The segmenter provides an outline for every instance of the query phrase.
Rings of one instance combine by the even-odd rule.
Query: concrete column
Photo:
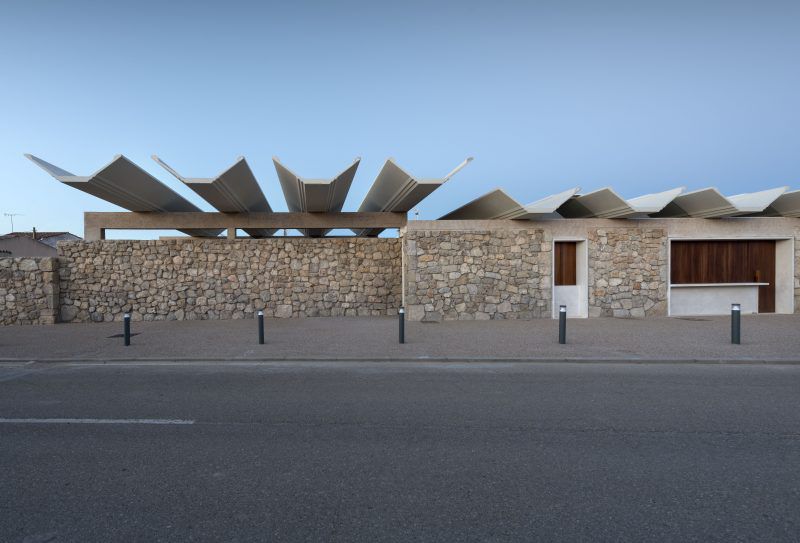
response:
[[[93,226],[85,225],[84,230],[84,241],[96,241],[105,239],[105,229]]]

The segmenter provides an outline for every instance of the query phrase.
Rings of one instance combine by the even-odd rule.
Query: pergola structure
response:
[[[468,158],[442,178],[422,178],[411,175],[391,158],[386,161],[356,212],[342,211],[360,161],[358,157],[339,174],[330,179],[309,179],[298,176],[275,157],[273,161],[289,212],[274,212],[244,157],[237,159],[232,166],[213,178],[186,178],[153,154],[153,159],[177,179],[214,207],[218,212],[204,212],[124,156],[118,155],[110,163],[91,175],[77,176],[32,155],[25,155],[59,181],[128,210],[122,213],[85,212],[85,236],[87,240],[104,239],[106,229],[175,229],[195,237],[217,237],[226,229],[228,238],[235,238],[237,228],[255,238],[270,237],[279,229],[298,229],[304,236],[321,237],[336,229],[351,229],[356,236],[378,236],[384,229],[405,227],[407,213],[466,166],[473,158]],[[790,191],[784,187],[726,197],[714,187],[688,192],[682,187],[628,199],[622,197],[609,187],[585,193],[575,187],[527,204],[520,203],[499,187],[443,215],[439,220],[524,220],[601,218],[608,219],[675,218],[716,218],[754,216],[800,217],[800,191]]]

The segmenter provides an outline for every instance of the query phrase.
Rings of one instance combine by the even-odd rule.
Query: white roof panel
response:
[[[788,190],[788,186],[776,188],[757,192],[740,194],[728,197],[728,200],[735,205],[740,214],[760,213],[764,211]]]
[[[764,212],[765,214],[775,216],[793,217],[800,218],[800,190],[795,190],[797,191],[785,192],[778,197]]]
[[[565,201],[563,205],[558,208],[558,213],[567,218],[612,218],[623,217],[635,214],[635,211],[618,195],[611,188],[607,187],[585,194],[575,196]]]
[[[146,212],[193,212],[201,210],[122,155],[118,155],[108,164],[90,176],[76,176],[41,159],[29,154],[24,155],[60,182],[131,211]],[[217,236],[223,230],[190,229],[181,231],[194,236],[209,237]]]
[[[440,220],[485,220],[502,219],[531,220],[560,217],[555,212],[564,202],[576,194],[580,189],[576,187],[558,194],[549,196],[526,205],[521,204],[500,188],[494,190],[441,217]]]
[[[396,164],[392,158],[388,158],[359,208],[358,212],[400,212],[407,213],[427,196],[447,181],[471,161],[473,157],[469,157],[443,178],[435,179],[420,179],[412,176]],[[357,235],[377,236],[384,228],[354,231]]]
[[[439,220],[477,220],[494,219],[518,212],[524,212],[522,206],[515,200],[501,189],[497,188],[442,216]]]
[[[652,214],[653,217],[687,217],[710,218],[732,216],[738,213],[736,206],[727,199],[715,188],[710,187],[677,195],[674,200],[665,206],[663,210]]]
[[[516,218],[534,219],[539,218],[551,218],[561,216],[556,212],[562,205],[574,197],[580,191],[580,187],[575,187],[565,191],[546,197],[524,206],[525,215]]]
[[[679,187],[660,192],[644,195],[627,200],[628,205],[635,211],[637,215],[643,215],[657,213],[661,211],[686,189],[684,187]]]
[[[340,212],[342,208],[360,162],[360,158],[356,158],[353,163],[337,176],[331,179],[307,179],[299,177],[281,163],[277,157],[272,157],[289,210],[295,212]],[[312,229],[303,231],[304,235],[315,237],[323,236],[331,230]]]
[[[214,178],[185,178],[163,161],[157,155],[152,155],[153,159],[166,170],[212,205],[217,210],[223,212],[271,212],[272,210],[268,202],[244,157],[239,157],[232,166]],[[275,229],[244,229],[248,234],[257,238],[270,236],[275,233]]]

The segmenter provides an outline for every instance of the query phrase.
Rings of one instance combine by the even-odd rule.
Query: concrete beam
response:
[[[163,230],[195,228],[210,229],[254,229],[346,229],[401,228],[407,225],[406,213],[382,212],[354,212],[320,213],[285,212],[259,213],[168,212],[84,212],[84,240],[91,241],[105,239],[105,230],[110,229],[141,230]]]

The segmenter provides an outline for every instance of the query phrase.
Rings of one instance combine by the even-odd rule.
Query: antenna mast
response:
[[[14,230],[14,217],[16,216],[20,216],[23,214],[17,213],[4,213],[4,216],[9,217],[11,222],[11,231],[13,234]]]

